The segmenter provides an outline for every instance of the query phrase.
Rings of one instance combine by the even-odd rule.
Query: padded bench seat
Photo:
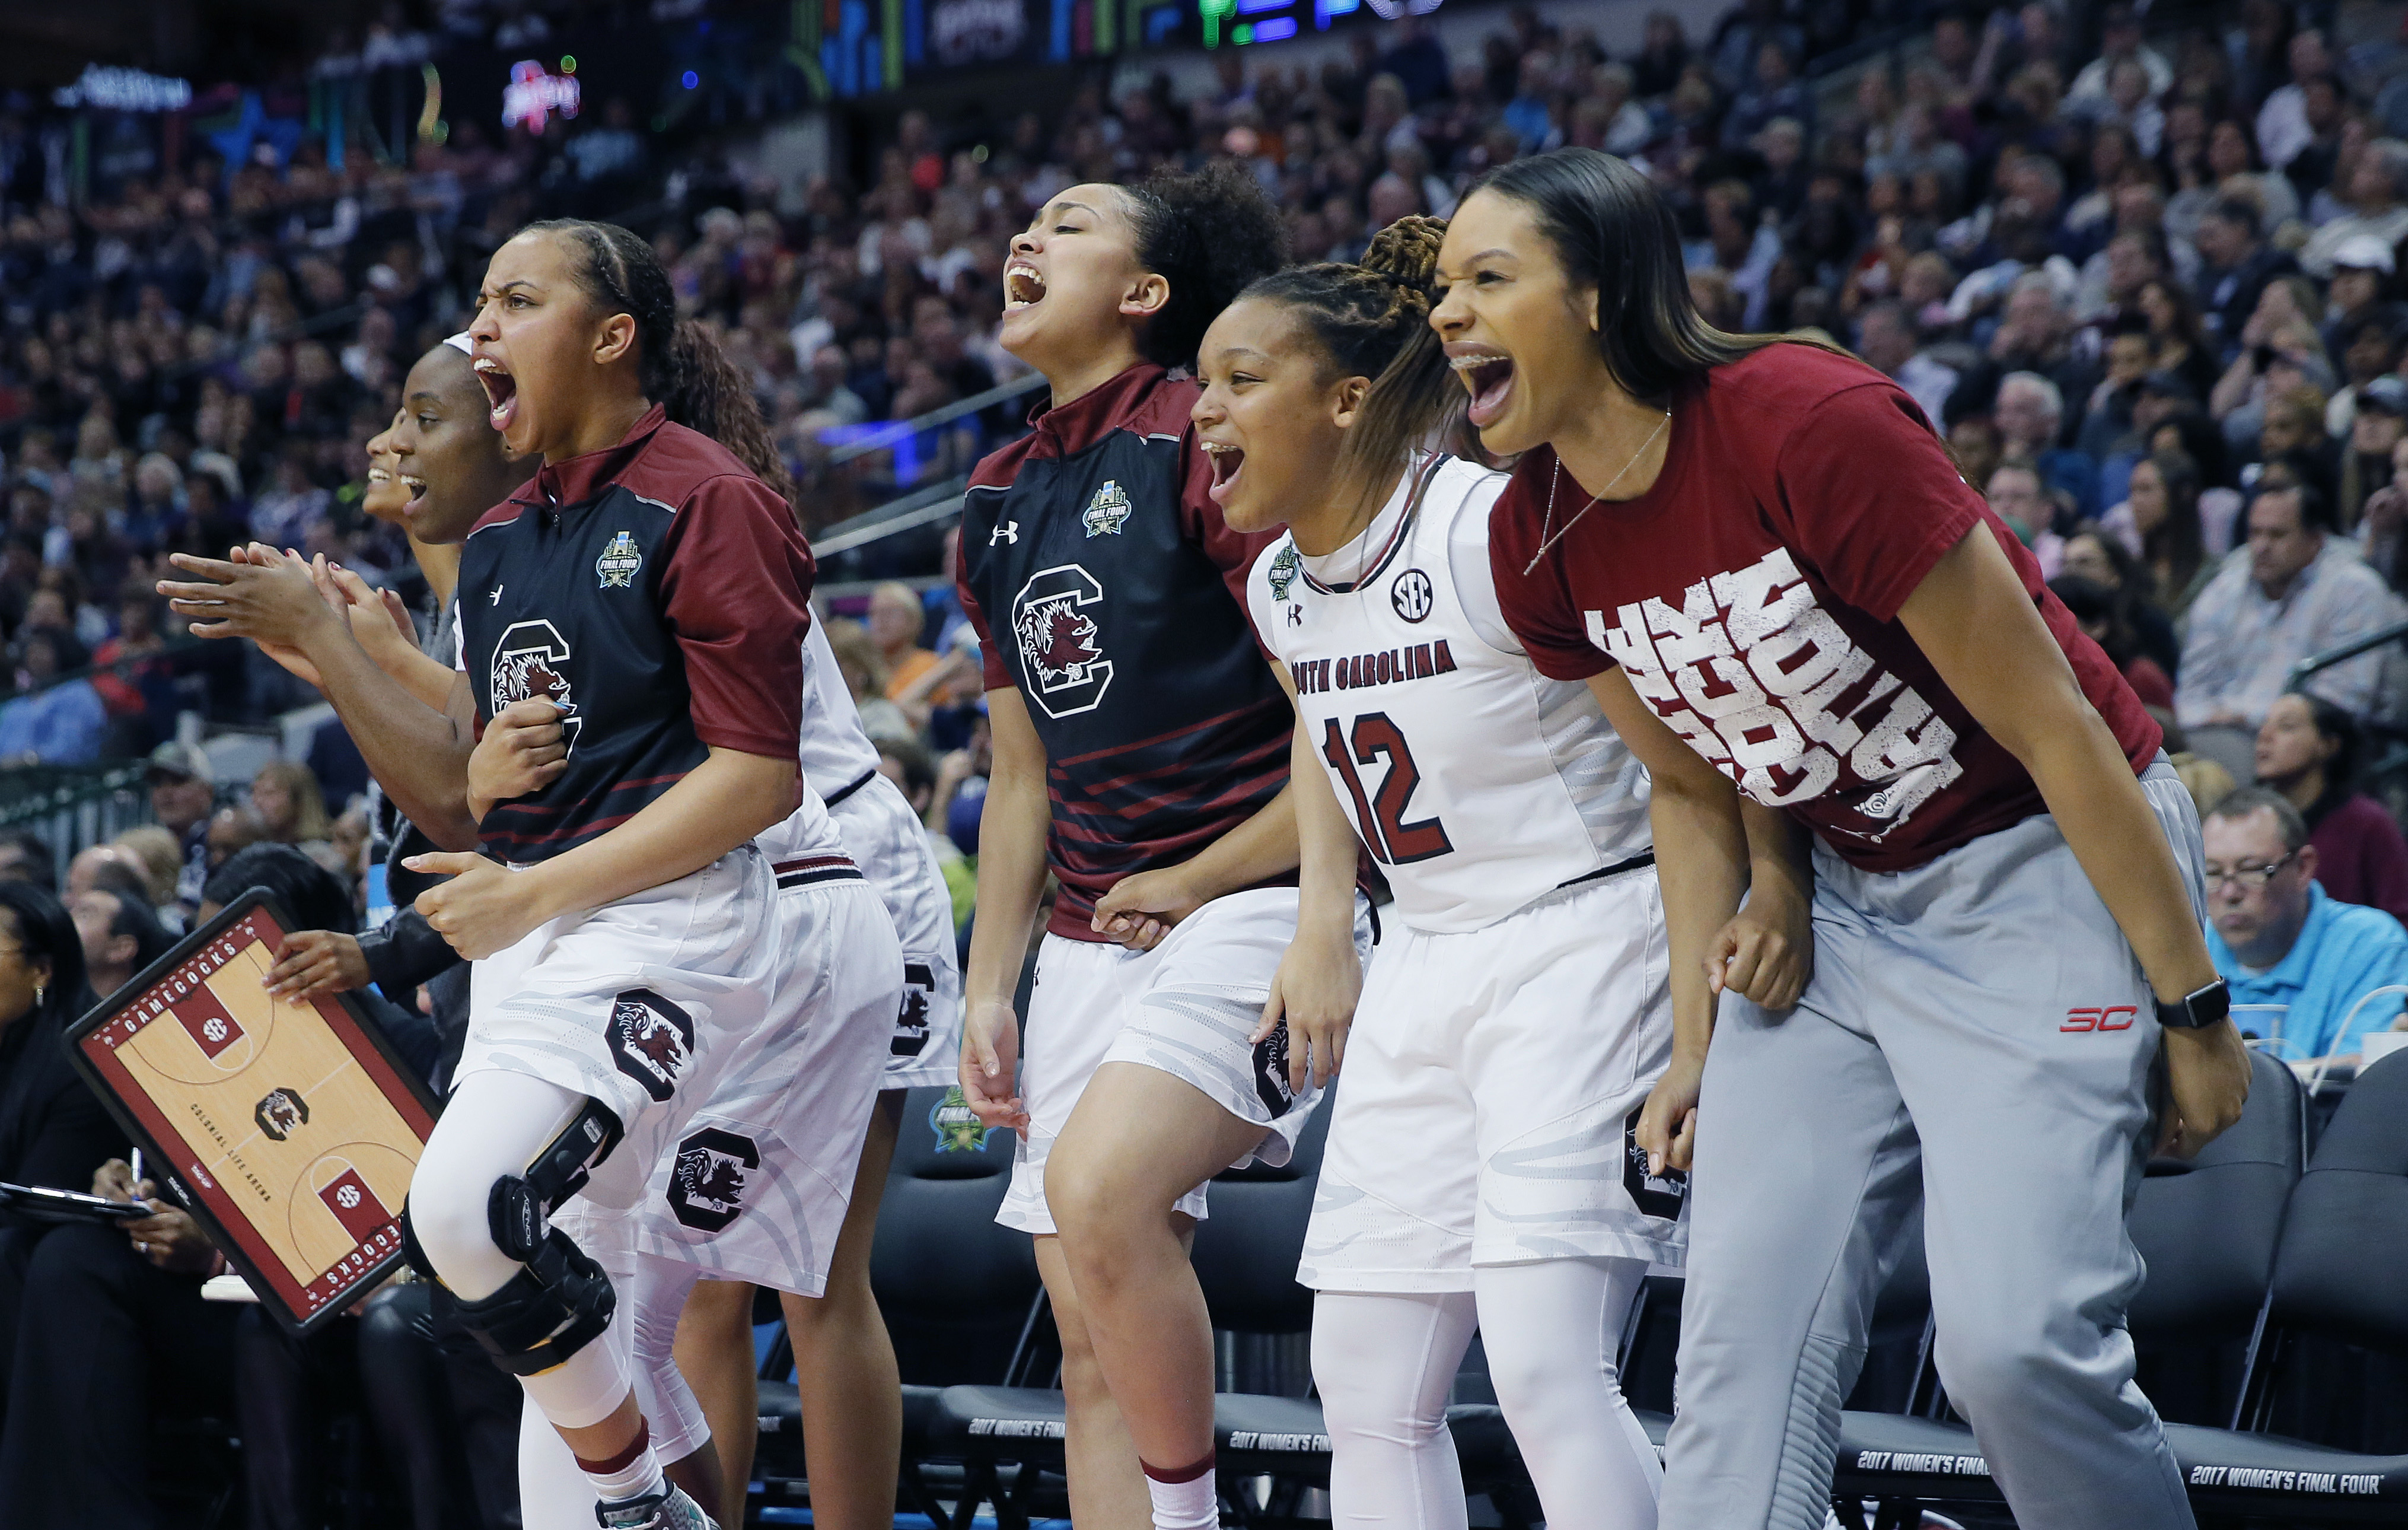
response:
[[[2408,1518],[2408,1456],[2371,1456],[2272,1436],[2172,1423],[2164,1426],[2195,1510],[2332,1523],[2399,1522]],[[1905,1416],[1850,1412],[1843,1416],[1834,1491],[1841,1496],[1898,1497],[1947,1502],[2003,1502],[1971,1431],[1962,1424]]]

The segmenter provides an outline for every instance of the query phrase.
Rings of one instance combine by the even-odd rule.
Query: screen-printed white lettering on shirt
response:
[[[1821,606],[1786,549],[1777,548],[1748,568],[1716,574],[1688,586],[1677,607],[1657,597],[1622,606],[1612,615],[1595,609],[1584,613],[1588,638],[1624,671],[1637,692],[1674,731],[1756,801],[1773,807],[1801,803],[1839,788],[1870,788],[1849,804],[1880,828],[1863,836],[1876,842],[1963,773],[1953,754],[1956,733],[1916,691],[1876,664]]]

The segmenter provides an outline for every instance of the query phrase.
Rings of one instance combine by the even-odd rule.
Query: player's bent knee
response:
[[[1935,1361],[1949,1397],[1971,1417],[1978,1417],[1986,1407],[2011,1409],[2028,1405],[2035,1389],[2073,1378],[2073,1369],[2036,1329],[2014,1328],[1959,1335],[1953,1342],[1943,1335],[1936,1348]]]
[[[472,1297],[487,1294],[514,1277],[522,1262],[504,1253],[492,1235],[486,1204],[492,1188],[432,1183],[424,1174],[418,1176],[405,1203],[402,1219],[406,1249],[414,1266],[460,1296]]]
[[[501,1369],[518,1376],[531,1376],[562,1364],[606,1331],[617,1301],[606,1273],[563,1232],[551,1229],[519,1271],[498,1290],[480,1300],[461,1302],[457,1310],[461,1323]]]

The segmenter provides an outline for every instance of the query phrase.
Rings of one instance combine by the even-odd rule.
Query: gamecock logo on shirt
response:
[[[680,1143],[667,1192],[673,1214],[681,1224],[713,1234],[724,1230],[738,1217],[751,1175],[760,1167],[761,1154],[753,1140],[718,1128],[703,1128]]]
[[[1756,801],[1770,807],[1801,803],[1838,788],[1848,806],[1867,821],[1858,837],[1876,844],[1964,772],[1952,751],[1957,736],[1926,700],[1863,651],[1819,603],[1786,549],[1778,548],[1745,569],[1713,575],[1687,587],[1678,609],[1659,598],[1622,606],[1612,615],[1592,609],[1584,613],[1589,639],[1626,672],[1638,694],[1701,755]]]
[[[518,622],[507,629],[494,651],[490,675],[493,710],[495,715],[517,701],[532,699],[548,700],[562,710],[563,743],[572,754],[583,721],[564,668],[571,657],[570,646],[548,619]]]
[[[673,1095],[679,1076],[691,1058],[696,1030],[688,1013],[651,989],[638,989],[617,994],[608,1030],[609,1043],[617,1069],[635,1080],[654,1102],[666,1102]]]
[[[1081,566],[1070,564],[1042,570],[1030,578],[1012,602],[1012,626],[1028,695],[1051,716],[1057,719],[1091,711],[1100,704],[1115,669],[1101,649],[1096,623],[1085,609],[1101,602],[1102,585]]]

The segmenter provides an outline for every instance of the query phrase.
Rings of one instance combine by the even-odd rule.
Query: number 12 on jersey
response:
[[[1410,864],[1450,853],[1454,849],[1440,818],[1433,816],[1408,822],[1404,816],[1422,777],[1402,732],[1385,713],[1369,713],[1354,718],[1350,737],[1341,733],[1337,718],[1326,719],[1322,752],[1351,797],[1360,832],[1374,859],[1384,864]],[[1368,795],[1356,767],[1371,765],[1384,758],[1387,769],[1375,795]]]

